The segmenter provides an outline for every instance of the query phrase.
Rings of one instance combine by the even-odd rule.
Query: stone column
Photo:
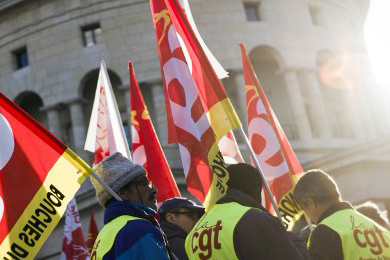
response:
[[[85,123],[82,103],[86,101],[83,100],[78,98],[77,99],[71,100],[67,102],[69,104],[71,121],[72,125],[72,131],[74,140],[73,140],[75,152],[81,157],[86,160],[87,158],[87,154],[84,150],[84,148],[86,137],[87,130],[85,126]]]
[[[123,91],[122,93],[124,94],[126,109],[126,120],[128,123],[128,129],[129,133],[125,133],[130,135],[130,143],[132,143],[131,138],[131,101],[129,84],[126,85],[126,84],[119,88]]]
[[[303,140],[312,138],[312,134],[307,114],[305,107],[304,100],[301,91],[298,78],[295,70],[288,69],[283,72],[286,85],[287,93],[291,103],[292,107],[292,111],[296,128],[298,132],[299,138]]]
[[[310,116],[310,119],[312,123],[313,131],[313,135],[320,138],[327,139],[331,138],[332,132],[331,134],[331,129],[328,117],[320,88],[317,80],[316,71],[314,70],[303,70],[303,78],[305,82],[310,110],[309,112]]]
[[[164,146],[168,144],[168,129],[167,118],[165,102],[164,90],[163,87],[162,82],[158,81],[160,82],[153,82],[150,84],[153,101],[155,110],[156,119],[153,123],[161,144],[163,146]]]
[[[364,131],[364,126],[359,110],[358,102],[356,96],[356,92],[355,94],[356,89],[346,89],[344,93],[344,108],[346,112],[347,120],[349,121],[352,137],[353,138],[361,140],[366,138],[365,129]]]
[[[234,74],[235,87],[236,89],[235,93],[237,94],[237,99],[239,107],[235,108],[238,115],[243,125],[244,129],[247,129],[248,122],[247,121],[247,115],[246,96],[245,83],[245,79],[243,71],[239,71]]]
[[[367,98],[364,94],[364,90],[361,86],[361,88],[356,88],[356,93],[358,101],[358,108],[362,119],[364,123],[363,123],[368,139],[373,140],[377,138],[377,136],[373,118],[371,114],[371,113],[367,99]]]
[[[63,141],[63,133],[61,125],[60,116],[60,110],[62,106],[61,104],[57,104],[53,105],[41,108],[41,111],[46,112],[48,119],[48,121],[49,131],[59,139]]]

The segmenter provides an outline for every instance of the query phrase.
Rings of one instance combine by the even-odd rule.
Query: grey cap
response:
[[[145,169],[141,165],[135,164],[130,160],[122,155],[121,153],[117,152],[102,160],[99,164],[94,167],[93,171],[115,192],[117,192],[123,187],[132,181],[136,178],[146,173]],[[96,194],[98,201],[101,206],[105,207],[106,204],[112,197],[108,191],[94,178],[92,176],[91,181],[96,191]]]

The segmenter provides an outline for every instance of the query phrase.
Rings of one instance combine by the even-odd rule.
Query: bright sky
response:
[[[374,74],[378,85],[383,86],[390,87],[390,0],[370,0],[371,3],[368,15],[364,28],[365,38]]]

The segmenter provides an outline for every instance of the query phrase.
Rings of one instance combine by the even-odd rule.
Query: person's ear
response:
[[[314,210],[316,209],[318,205],[317,204],[312,198],[308,198],[306,201],[307,205],[307,208]]]
[[[118,191],[118,195],[125,201],[131,201],[132,195],[133,197],[132,192],[129,188],[129,186],[128,186],[124,188],[122,188],[122,189]]]
[[[128,199],[128,195],[127,190],[122,190],[118,191],[118,193],[119,197],[123,199],[123,200],[127,200]]]
[[[170,213],[167,213],[165,217],[166,221],[171,223],[175,224],[176,221],[175,220],[174,214]]]

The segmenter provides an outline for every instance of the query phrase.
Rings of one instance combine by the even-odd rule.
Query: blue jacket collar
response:
[[[115,201],[111,203],[110,203],[107,208],[104,214],[104,224],[106,224],[114,219],[123,215],[128,215],[141,218],[148,219],[153,216],[156,212],[152,209],[143,205],[126,201]]]

